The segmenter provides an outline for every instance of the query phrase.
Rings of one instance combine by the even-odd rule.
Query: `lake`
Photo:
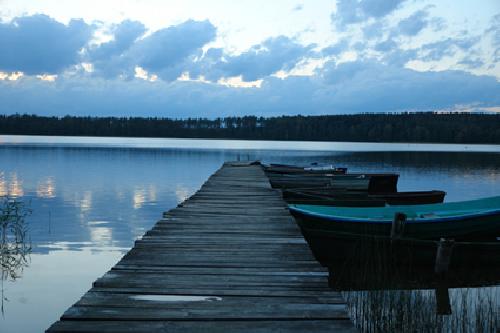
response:
[[[32,213],[27,219],[32,248],[26,267],[18,269],[19,278],[2,280],[2,316],[0,320],[0,332],[40,332],[57,320],[65,309],[78,300],[94,281],[112,267],[144,232],[151,228],[164,212],[174,207],[197,190],[206,179],[227,160],[257,160],[280,163],[329,163],[356,171],[396,172],[400,174],[399,190],[422,190],[441,189],[447,192],[446,201],[456,201],[500,195],[500,145],[393,144],[371,143],[281,142],[252,141],[122,138],[48,137],[25,136],[0,136],[0,196],[9,195],[28,203]]]

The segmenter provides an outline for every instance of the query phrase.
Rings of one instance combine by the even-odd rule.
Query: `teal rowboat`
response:
[[[420,239],[438,239],[442,237],[459,239],[478,238],[495,238],[500,236],[500,196],[476,200],[447,203],[422,205],[357,208],[295,204],[289,205],[290,211],[302,228],[308,229],[327,230],[370,235],[378,235],[385,236],[390,235],[392,222],[397,212],[404,213],[407,217],[403,232],[404,236]]]

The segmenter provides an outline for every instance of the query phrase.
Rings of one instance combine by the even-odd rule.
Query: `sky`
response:
[[[26,113],[42,115],[147,116],[184,118],[253,115],[261,116],[339,114],[366,112],[434,111],[500,111],[500,2],[496,0],[451,0],[429,1],[407,0],[325,0],[303,1],[281,0],[267,1],[191,0],[177,1],[155,0],[67,0],[0,0],[0,114]]]

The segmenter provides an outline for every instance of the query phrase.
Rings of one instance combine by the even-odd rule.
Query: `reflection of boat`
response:
[[[500,241],[492,242],[453,242],[451,246],[451,252],[448,271],[444,276],[437,276],[435,270],[436,259],[440,241],[398,238],[392,239],[390,237],[361,235],[341,232],[302,229],[305,236],[317,260],[330,269],[329,285],[333,288],[339,290],[402,289],[427,289],[447,287],[448,288],[475,287],[500,284]]]
[[[405,265],[413,267],[434,267],[439,241],[408,238],[392,238],[388,236],[378,236],[302,228],[303,233],[316,259],[325,266],[337,263],[364,263],[368,257],[371,263],[378,266],[382,263],[392,266],[396,265],[400,267]],[[469,269],[489,267],[500,267],[500,241],[482,242],[472,242],[454,241],[451,246],[452,250],[450,269]]]
[[[309,189],[289,189],[283,190],[283,197],[288,203],[295,204],[307,204],[331,206],[356,207],[383,207],[387,204],[394,205],[410,205],[421,204],[442,203],[446,193],[443,191],[435,191],[400,192],[388,193],[370,194],[363,191],[345,191],[333,190],[330,188],[311,188]]]
[[[370,193],[389,193],[397,191],[397,183],[399,175],[395,174],[367,174],[359,173],[353,174],[323,174],[319,175],[309,174],[276,174],[268,173],[269,180],[273,188],[279,188],[283,189],[296,188],[327,187],[334,189],[343,189],[367,191]]]
[[[460,239],[481,237],[494,238],[500,235],[500,196],[476,200],[459,202],[424,205],[359,208],[337,207],[314,205],[289,205],[290,210],[301,227],[307,230],[340,231],[360,234],[385,236],[391,233],[392,222],[396,213],[403,213],[408,218],[404,224],[404,236],[413,238],[426,239],[438,239],[442,237]]]
[[[500,285],[500,268],[496,267],[491,267],[477,268],[472,271],[468,269],[455,269],[451,271],[443,277],[438,277],[431,267],[412,267],[406,266],[402,268],[397,266],[381,268],[376,268],[369,270],[363,267],[330,263],[329,267],[329,286],[333,289],[340,291],[345,290],[407,290],[424,289],[447,288],[470,288],[492,286]]]

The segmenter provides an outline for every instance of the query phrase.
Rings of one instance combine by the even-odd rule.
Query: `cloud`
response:
[[[485,65],[484,61],[477,57],[465,56],[462,60],[458,62],[458,64],[463,65],[467,68],[474,69],[480,68],[481,67]]]
[[[393,11],[401,5],[405,0],[363,0],[360,2],[360,6],[367,17],[382,17],[387,15]]]
[[[97,78],[63,78],[49,84],[28,76],[17,81],[0,81],[0,98],[3,102],[0,108],[0,113],[29,113],[59,115],[71,114],[78,115],[151,116],[184,117],[211,117],[249,114],[266,116],[288,114],[324,114],[413,110],[423,110],[451,108],[456,105],[475,104],[482,107],[500,106],[500,84],[494,77],[474,75],[461,71],[421,72],[395,66],[385,65],[372,61],[356,61],[339,64],[329,62],[313,76],[290,76],[284,79],[266,76],[260,88],[233,88],[212,83],[188,82],[152,82],[136,79],[128,81]]]
[[[146,28],[141,22],[127,20],[112,26],[111,31],[113,34],[113,39],[110,41],[91,48],[87,51],[86,61],[93,64],[95,75],[111,78],[121,75],[132,75],[135,65],[127,53],[136,40],[146,32]]]
[[[349,43],[346,39],[342,39],[336,43],[322,49],[321,52],[324,56],[336,56],[349,49]]]
[[[9,72],[20,71],[30,75],[43,74],[57,74],[78,63],[80,59],[79,51],[87,44],[92,35],[93,27],[78,19],[71,20],[67,26],[45,15],[34,15],[15,18],[10,23],[0,23],[0,38],[2,49],[0,53],[0,70]]]
[[[150,74],[154,74],[167,81],[175,80],[187,69],[191,67],[195,58],[202,55],[202,47],[216,38],[216,27],[208,21],[199,21],[189,20],[180,24],[161,29],[141,38],[145,32],[145,28],[142,23],[134,21],[125,21],[111,29],[114,33],[114,39],[107,43],[102,44],[88,52],[88,61],[94,64],[96,75],[110,78],[120,76],[129,79],[134,76],[135,68],[139,66]]]
[[[384,62],[390,64],[393,66],[397,66],[404,67],[405,64],[411,60],[416,59],[418,56],[418,49],[404,49],[396,48],[383,55]]]
[[[91,61],[107,60],[113,56],[120,55],[127,51],[136,40],[146,32],[146,28],[142,23],[137,21],[126,20],[118,24],[112,25],[111,31],[113,34],[113,39],[106,43],[100,44],[99,46],[89,49],[88,54],[90,62]]]
[[[302,11],[304,7],[303,4],[298,4],[291,10],[294,11]]]
[[[449,108],[455,105],[464,104],[482,103],[490,105],[498,105],[500,101],[500,83],[492,76],[477,76],[461,71],[420,72],[395,66],[385,65],[371,61],[360,61],[336,65],[332,63],[326,65],[323,75],[324,79],[332,88],[337,109],[353,112],[367,111],[414,110]]]
[[[491,33],[491,40],[493,48],[493,60],[495,63],[500,61],[500,14],[496,14],[491,20],[491,27],[486,30],[486,34]]]
[[[414,13],[410,16],[400,21],[397,26],[397,33],[402,35],[409,36],[414,36],[418,34],[418,33],[429,25],[429,20],[428,18],[429,14],[427,10],[419,10]]]
[[[184,23],[159,30],[147,37],[135,43],[130,52],[130,57],[137,61],[137,65],[152,73],[158,74],[162,78],[168,80],[175,80],[183,71],[182,64],[188,57],[201,55],[202,47],[206,44],[214,40],[216,36],[216,27],[208,21],[197,21],[189,20]]]
[[[382,52],[384,53],[389,52],[397,48],[398,46],[398,44],[391,38],[389,38],[384,41],[377,43],[374,48],[377,51]]]
[[[480,37],[476,36],[471,37],[455,38],[449,38],[435,42],[424,44],[420,49],[420,54],[419,59],[426,61],[438,61],[445,57],[455,55],[458,50],[466,51],[472,48],[475,44],[479,42]],[[467,32],[463,32],[463,35],[467,35]]]
[[[254,45],[248,50],[238,55],[232,56],[226,55],[222,55],[222,50],[218,50],[217,56],[221,56],[220,61],[216,61],[214,54],[207,54],[204,59],[209,61],[213,64],[209,67],[205,61],[203,65],[209,70],[208,77],[229,77],[242,76],[243,81],[253,81],[258,80],[275,73],[281,70],[288,71],[292,69],[302,60],[312,54],[312,49],[316,46],[312,44],[304,46],[296,41],[285,36],[280,36],[267,39],[260,44]]]
[[[386,23],[382,20],[377,20],[372,23],[367,25],[362,28],[363,36],[367,39],[381,38],[386,29]]]
[[[331,20],[339,29],[343,29],[349,25],[365,21],[371,18],[379,19],[389,14],[400,6],[400,5],[407,0],[337,0],[337,11],[331,15]]]

